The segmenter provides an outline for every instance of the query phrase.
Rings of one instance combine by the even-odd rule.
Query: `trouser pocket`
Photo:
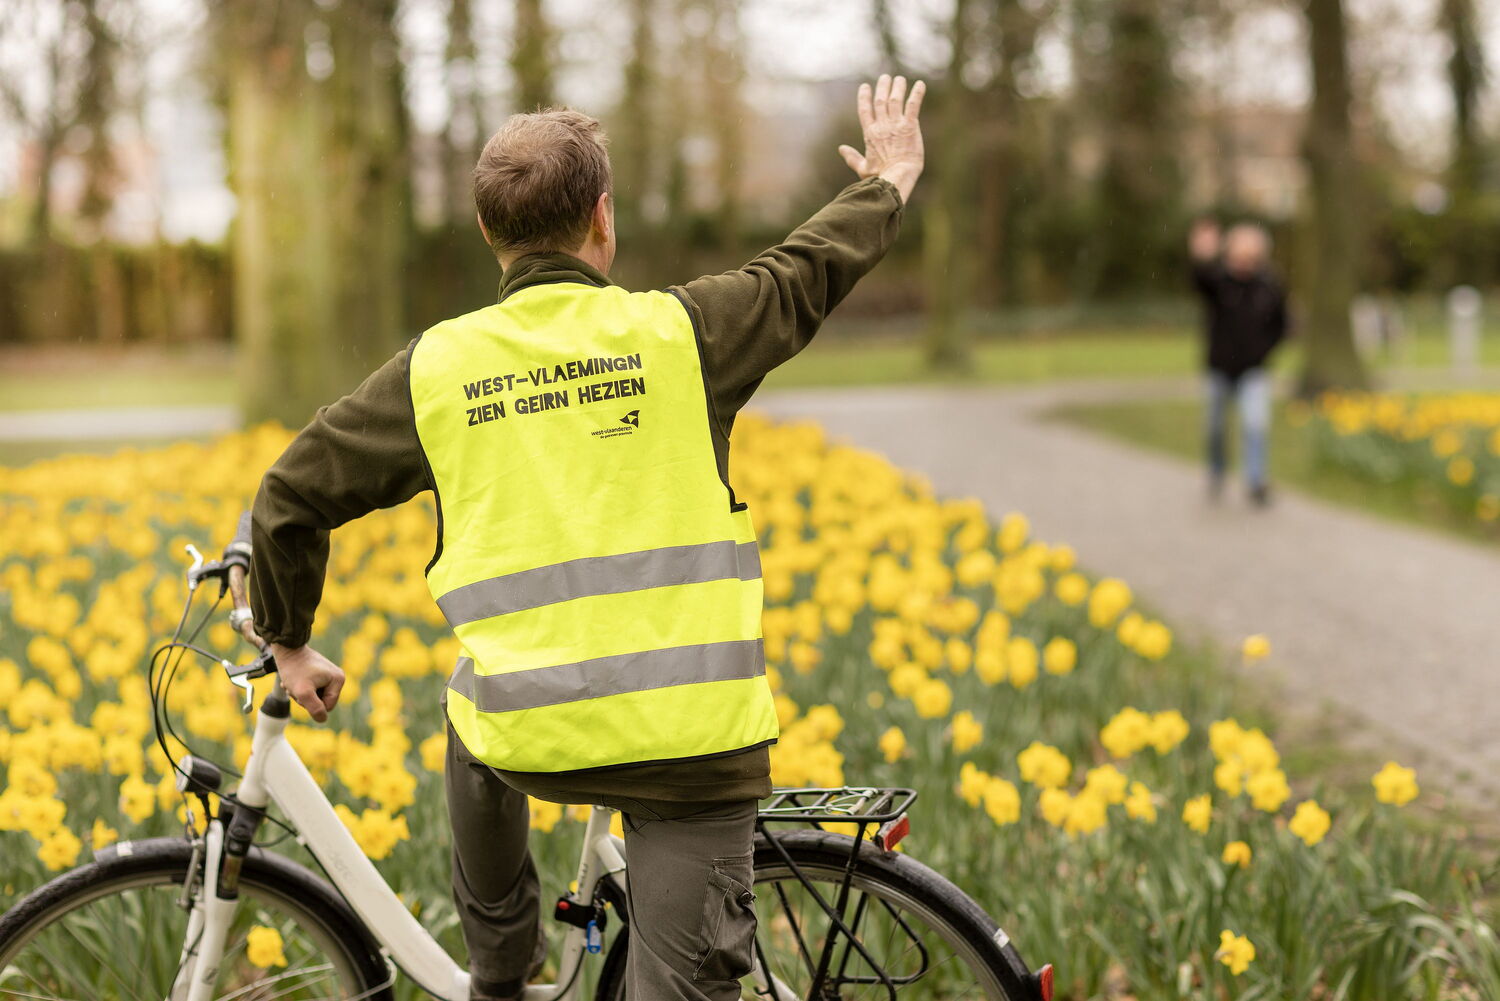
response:
[[[703,940],[694,979],[698,981],[738,981],[751,972],[756,921],[753,905],[755,896],[750,887],[752,880],[752,856],[748,855],[716,859],[708,873],[708,885],[704,900],[702,920]]]

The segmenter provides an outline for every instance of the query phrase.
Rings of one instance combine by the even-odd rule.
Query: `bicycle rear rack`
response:
[[[883,824],[896,820],[905,814],[918,795],[915,791],[907,788],[841,787],[837,788],[789,788],[775,789],[769,802],[758,810],[758,821],[804,822],[818,824],[828,822],[857,822]]]
[[[853,916],[848,914],[848,904],[862,843],[869,828],[876,828],[868,839],[881,850],[890,851],[911,829],[906,813],[918,795],[910,788],[848,787],[831,788],[774,788],[770,801],[759,809],[755,825],[797,880],[827,916],[832,927],[816,960],[805,947],[800,951],[812,974],[812,996],[824,997],[843,983],[876,984],[883,986],[890,1000],[896,1000],[897,982],[868,951],[855,931],[869,901],[863,896]],[[805,823],[821,830],[828,823],[848,824],[855,829],[834,901],[826,900],[766,825],[774,822]],[[845,977],[845,967],[849,961],[851,950],[868,963],[874,976]],[[847,943],[838,970],[832,969],[836,942],[840,934]],[[927,969],[927,953],[919,940],[912,939],[921,957],[921,969],[911,979],[919,978]],[[764,967],[767,961],[757,940],[757,954]]]

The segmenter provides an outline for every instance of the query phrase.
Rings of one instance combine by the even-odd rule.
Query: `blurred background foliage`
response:
[[[1040,309],[1118,307],[1124,316],[1186,298],[1184,230],[1196,214],[1265,221],[1296,294],[1306,388],[1360,385],[1366,378],[1350,332],[1350,300],[1360,292],[1403,295],[1500,280],[1500,182],[1485,43],[1494,13],[1472,0],[552,0],[11,0],[0,8],[0,344],[235,343],[244,416],[298,424],[433,321],[492,302],[499,272],[474,226],[467,175],[486,137],[513,111],[567,102],[602,118],[612,137],[621,250],[615,278],[630,287],[655,287],[733,265],[776,240],[849,180],[833,146],[857,138],[853,85],[885,68],[927,78],[929,167],[891,260],[851,298],[845,316],[903,320],[929,368],[964,373],[976,367],[976,340]]]

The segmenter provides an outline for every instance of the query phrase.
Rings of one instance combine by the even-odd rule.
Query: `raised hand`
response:
[[[1221,248],[1221,233],[1219,225],[1213,219],[1201,218],[1193,223],[1189,237],[1189,251],[1193,260],[1201,262],[1209,261],[1217,257]]]
[[[906,78],[881,74],[873,89],[868,83],[860,85],[857,98],[858,113],[863,132],[865,149],[863,155],[849,145],[841,145],[838,150],[848,165],[862,178],[880,176],[896,186],[904,202],[908,200],[924,165],[924,148],[918,120],[926,83],[918,80],[912,86],[908,97]]]

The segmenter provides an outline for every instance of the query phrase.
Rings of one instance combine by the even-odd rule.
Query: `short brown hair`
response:
[[[486,144],[473,171],[473,190],[477,210],[495,252],[512,254],[572,250],[581,244],[587,235],[594,206],[600,194],[611,190],[612,179],[605,135],[598,120],[572,109],[548,109],[511,116]]]

